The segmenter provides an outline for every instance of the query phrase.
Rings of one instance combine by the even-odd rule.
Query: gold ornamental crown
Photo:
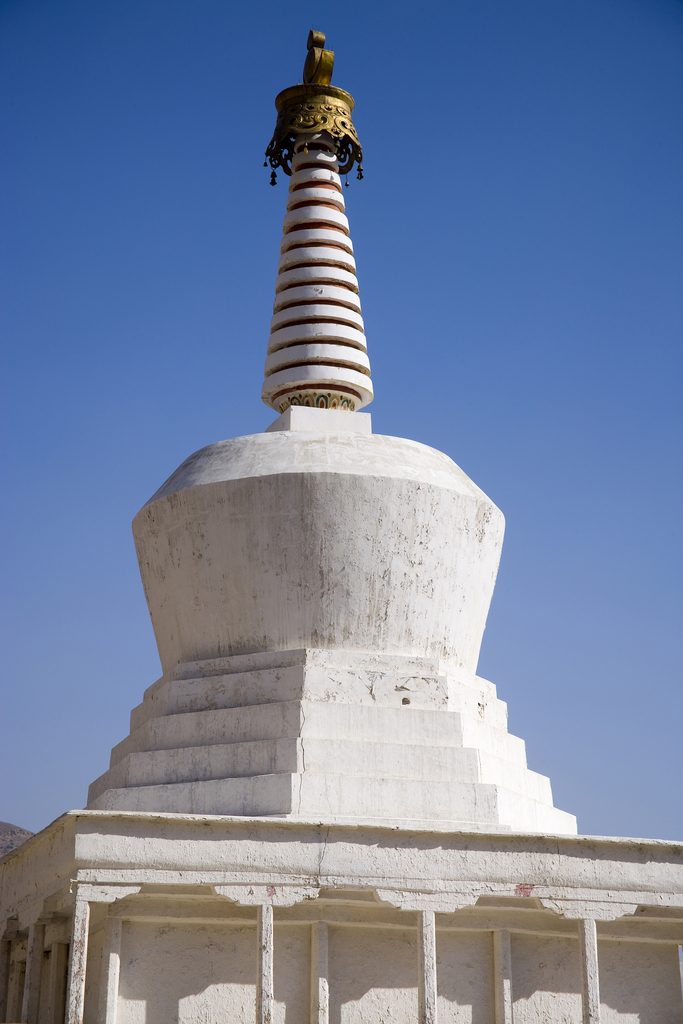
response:
[[[327,132],[335,142],[340,174],[347,174],[353,167],[354,163],[358,163],[358,179],[362,178],[362,150],[351,117],[355,104],[351,94],[330,84],[334,61],[334,52],[324,49],[325,33],[310,30],[307,43],[308,50],[303,73],[303,83],[286,89],[279,93],[275,100],[278,115],[274,133],[266,151],[266,163],[272,167],[271,184],[275,183],[275,172],[279,166],[290,176],[296,136]]]

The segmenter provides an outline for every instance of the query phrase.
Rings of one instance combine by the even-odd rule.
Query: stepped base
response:
[[[549,780],[527,768],[523,741],[506,732],[506,705],[497,699],[493,684],[435,661],[351,652],[304,650],[240,656],[181,666],[148,689],[142,704],[131,713],[131,735],[113,749],[110,769],[90,786],[88,809],[316,818],[450,823],[453,828],[489,828],[576,834],[576,818],[553,807]]]
[[[336,822],[349,816],[359,820],[387,822],[388,807],[396,809],[390,820],[404,828],[406,819],[425,824],[443,823],[455,829],[490,829],[492,825],[507,829],[513,828],[505,819],[514,820],[516,830],[523,821],[526,831],[574,834],[576,827],[573,815],[513,793],[500,786],[454,782],[427,783],[417,780],[367,778],[358,776],[321,775],[308,774],[279,774],[105,790],[101,796],[91,801],[90,808],[97,810],[237,815],[275,815],[294,820],[318,817]]]

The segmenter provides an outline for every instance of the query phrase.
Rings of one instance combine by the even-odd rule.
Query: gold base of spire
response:
[[[309,50],[304,72],[304,84],[293,86],[279,93],[275,101],[278,116],[275,131],[265,155],[274,172],[279,166],[290,176],[294,142],[298,135],[328,132],[335,144],[340,174],[347,174],[356,162],[359,166],[359,177],[362,177],[362,149],[351,118],[355,103],[352,96],[347,92],[330,84],[334,54],[322,48],[325,38],[323,34],[310,32],[308,46]]]

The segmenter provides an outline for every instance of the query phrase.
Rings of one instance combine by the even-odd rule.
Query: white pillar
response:
[[[15,939],[10,942],[10,964],[6,1014],[7,1021],[15,1022],[20,1020],[23,996],[26,961],[16,959],[16,947],[19,941]]]
[[[21,1013],[21,1024],[36,1024],[38,1017],[38,1009],[44,948],[45,925],[41,923],[34,923],[29,928],[26,968]]]
[[[312,925],[311,950],[311,1001],[310,1024],[329,1024],[329,989],[328,966],[328,925],[324,922],[317,922]]]
[[[83,1020],[87,957],[90,910],[89,903],[84,899],[77,896],[73,915],[68,974],[65,1024],[82,1024]]]
[[[47,1019],[48,1024],[64,1024],[66,989],[69,947],[67,943],[59,942],[53,942],[51,946],[49,987],[49,1003]]]
[[[107,922],[102,961],[102,976],[100,986],[100,1004],[98,1018],[99,1024],[116,1024],[118,1004],[118,997],[120,970],[120,961],[122,926],[122,918],[110,917]]]
[[[513,1024],[512,988],[511,971],[511,952],[510,933],[506,929],[493,932],[494,952],[495,1018],[495,1024]]]
[[[595,920],[580,920],[579,926],[581,953],[581,965],[583,1024],[600,1024],[600,1004],[597,933]]]
[[[419,911],[418,917],[418,1008],[419,1024],[436,1024],[437,1018],[437,991],[436,958],[435,915],[434,911]]]
[[[7,1020],[7,1000],[9,988],[9,977],[11,950],[11,941],[2,939],[0,942],[0,1017],[3,1021]]]
[[[256,1024],[272,1024],[273,996],[273,965],[274,949],[273,926],[273,905],[260,905],[257,909],[257,935],[258,955],[256,1001]]]

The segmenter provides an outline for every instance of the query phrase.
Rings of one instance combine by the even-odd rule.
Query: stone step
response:
[[[130,753],[92,784],[89,791],[89,802],[108,789],[287,773],[311,772],[386,778],[400,778],[429,781],[477,782],[504,785],[514,791],[538,801],[552,804],[552,795],[548,779],[520,765],[506,762],[495,756],[472,748],[389,743],[382,742],[317,739],[308,736],[304,739],[265,740]]]
[[[501,820],[510,823],[514,831],[528,831],[566,835],[576,835],[578,830],[576,816],[543,802],[529,800],[523,796],[505,787],[498,787],[498,809]]]
[[[286,773],[297,773],[303,770],[301,740],[294,738],[269,739],[204,746],[131,752],[91,784],[88,796],[89,805],[107,789],[174,784],[219,779],[263,776]]]
[[[303,701],[288,701],[239,708],[221,709],[173,715],[148,720],[112,750],[111,768],[130,753],[148,750],[173,749],[259,740],[306,737],[330,740],[383,741],[421,746],[474,747],[517,765],[527,766],[524,742],[501,729],[494,728],[472,716],[457,712],[427,711],[406,707],[390,708]]]
[[[260,816],[277,815],[330,820],[336,816],[383,820],[389,824],[403,820],[461,822],[465,826],[477,825],[505,826],[514,823],[516,829],[576,834],[576,822],[572,816],[496,786],[476,783],[428,782],[400,779],[382,779],[324,774],[306,773],[302,775],[286,774],[107,790],[93,801],[91,809]],[[387,808],[393,808],[393,817],[387,817]]]
[[[221,709],[165,716],[148,720],[112,749],[110,768],[131,752],[184,748],[258,740],[296,739],[300,735],[302,724],[302,711],[300,702],[290,701],[231,709]]]
[[[174,714],[223,709],[295,700],[307,700],[373,706],[402,707],[409,705],[414,709],[470,712],[495,728],[507,729],[507,705],[495,697],[492,685],[474,676],[463,678],[433,674],[433,662],[411,663],[406,659],[349,659],[329,658],[327,663],[320,657],[315,659],[301,651],[302,663],[208,675],[204,677],[162,679],[149,688],[142,703],[131,711],[131,732],[150,719]],[[392,660],[397,664],[393,669],[386,663]]]

